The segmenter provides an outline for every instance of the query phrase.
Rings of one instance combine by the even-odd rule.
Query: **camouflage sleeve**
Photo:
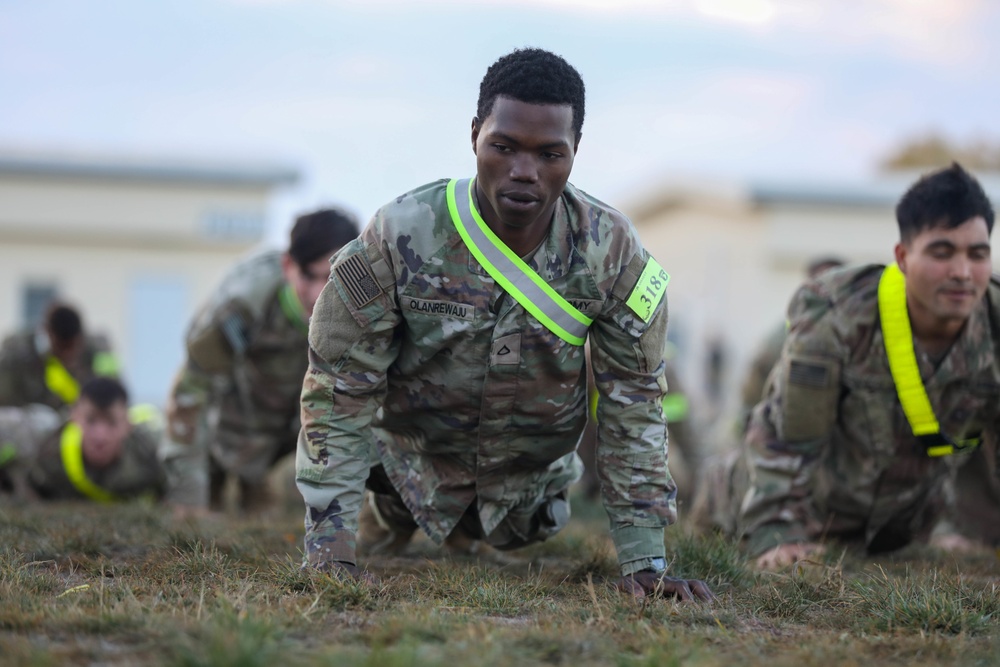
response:
[[[6,342],[0,352],[0,406],[13,406],[21,404],[24,391],[21,385],[21,379],[23,371],[18,366],[15,356]]]
[[[207,507],[209,503],[209,439],[212,434],[209,422],[209,411],[212,392],[212,377],[188,365],[181,370],[174,382],[166,409],[167,423],[159,443],[157,454],[166,476],[166,499],[169,503],[193,507]]]
[[[141,465],[142,486],[144,487],[143,496],[148,495],[157,500],[164,498],[167,491],[167,485],[166,472],[158,455],[158,448],[163,439],[163,429],[153,424],[143,423],[134,424],[128,447],[133,447],[137,455],[137,459]]]
[[[51,433],[39,443],[37,452],[28,469],[28,481],[32,489],[37,496],[44,499],[61,499],[77,497],[78,493],[69,480],[64,469],[60,454],[60,440],[59,435],[65,425],[61,423],[55,432]]]
[[[385,394],[387,369],[397,356],[399,347],[394,331],[401,321],[387,264],[382,260],[378,247],[357,239],[336,255],[331,277],[317,303],[310,325],[310,365],[304,381],[301,402],[302,427],[299,436],[296,459],[296,483],[306,503],[306,562],[317,567],[333,560],[355,564],[357,519],[372,459],[371,422]]]
[[[594,375],[599,397],[597,409],[598,435],[596,467],[622,573],[628,575],[650,559],[664,557],[664,528],[676,519],[676,487],[667,467],[667,427],[662,405],[666,389],[663,356],[666,342],[667,308],[665,296],[646,323],[625,305],[627,294],[616,297],[613,292],[608,309],[595,321],[590,330]]]
[[[766,396],[753,412],[747,434],[743,465],[747,472],[748,488],[739,511],[739,525],[751,554],[757,555],[783,543],[811,541],[817,538],[822,529],[821,521],[816,515],[810,494],[817,463],[828,444],[837,417],[841,369],[846,356],[846,348],[839,335],[832,301],[819,284],[812,283],[800,288],[789,306],[790,329],[780,357],[770,377]]]

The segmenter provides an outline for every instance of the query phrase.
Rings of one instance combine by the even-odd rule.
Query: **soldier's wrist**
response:
[[[324,534],[307,533],[305,539],[306,552],[305,559],[307,563],[318,567],[327,563],[338,562],[353,565],[357,564],[356,551],[356,534],[352,531],[341,529]]]
[[[654,558],[644,558],[628,562],[621,565],[621,570],[622,576],[627,577],[643,571],[647,571],[659,573],[665,572],[667,568],[665,557],[656,557]]]

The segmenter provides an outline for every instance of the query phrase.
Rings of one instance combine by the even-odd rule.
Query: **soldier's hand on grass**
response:
[[[679,578],[669,577],[665,573],[651,570],[643,570],[618,579],[615,584],[616,589],[623,592],[629,592],[637,598],[641,599],[647,596],[660,597],[672,597],[684,601],[698,600],[705,601],[712,601],[715,597],[705,582],[698,580],[687,580]]]
[[[362,571],[357,565],[350,563],[339,561],[326,561],[313,566],[319,571],[343,579],[351,579],[361,581],[367,584],[376,585],[380,583],[377,577],[366,571]]]
[[[812,556],[821,556],[826,548],[816,543],[789,543],[777,546],[766,552],[757,558],[756,565],[758,569],[772,570],[782,568]]]

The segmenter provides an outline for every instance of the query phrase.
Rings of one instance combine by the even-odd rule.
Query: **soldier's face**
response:
[[[303,268],[286,254],[283,258],[283,271],[285,278],[294,290],[307,315],[311,317],[316,302],[325,285],[329,280],[331,269],[329,258],[322,258],[315,261]]]
[[[922,231],[907,243],[901,243],[896,246],[896,260],[906,277],[907,300],[912,320],[923,321],[936,326],[963,323],[986,291],[991,275],[991,261],[989,231],[983,217],[975,217],[954,228],[934,227]]]
[[[555,204],[562,193],[571,172],[578,144],[573,127],[573,114],[571,105],[531,104],[498,96],[489,115],[484,119],[474,119],[472,133],[473,150],[477,157],[477,184],[481,214],[495,231],[504,226],[520,228],[549,224]]]
[[[125,441],[131,429],[126,406],[124,402],[119,401],[104,409],[99,408],[86,398],[82,398],[72,407],[71,418],[80,428],[82,433],[82,449],[85,462],[96,468],[104,468],[118,459],[122,453]]]

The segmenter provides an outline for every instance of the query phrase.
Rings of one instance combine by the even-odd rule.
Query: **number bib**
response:
[[[635,286],[626,301],[626,305],[644,322],[648,323],[664,295],[669,281],[669,276],[657,262],[650,256]]]

